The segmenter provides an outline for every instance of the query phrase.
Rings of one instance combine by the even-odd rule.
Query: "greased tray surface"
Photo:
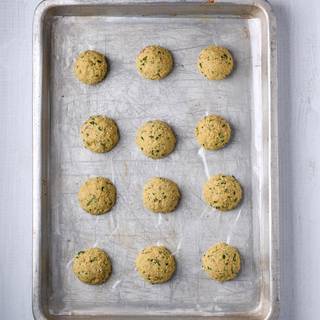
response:
[[[266,319],[271,311],[276,316],[278,295],[277,264],[277,153],[275,94],[271,83],[274,49],[272,45],[269,7],[262,2],[252,7],[245,1],[232,4],[225,1],[211,5],[200,3],[136,3],[85,1],[79,2],[44,2],[38,9],[35,18],[34,140],[35,154],[34,179],[34,309],[36,317],[63,318],[67,315],[93,317],[119,315],[123,317],[162,315],[179,317],[184,315],[222,317],[233,316]],[[160,285],[150,285],[143,282],[134,269],[134,260],[140,250],[151,244],[163,244],[175,254],[177,265],[176,275],[170,282]],[[156,161],[146,158],[135,146],[135,132],[141,124],[152,119],[162,119],[172,125],[177,137],[177,147],[169,157]],[[209,247],[220,240],[238,247],[243,261],[241,273],[235,280],[221,284],[209,279],[201,269],[201,255]],[[244,198],[238,209],[222,214],[209,207],[201,200],[202,186],[209,176],[218,173],[234,175],[243,184]],[[77,280],[70,269],[75,252],[97,245],[106,250],[112,259],[113,273],[108,282],[100,286],[88,286]],[[95,217],[87,214],[78,206],[77,193],[81,184],[90,176],[108,176],[114,183],[118,192],[117,204],[110,213]],[[95,154],[83,148],[79,134],[80,125],[92,114],[104,114],[113,118],[119,126],[121,138],[116,148],[105,154]],[[182,192],[182,199],[177,211],[167,215],[152,214],[143,208],[141,197],[144,181],[153,176],[167,177],[177,182]],[[211,113],[222,115],[231,123],[234,133],[231,143],[223,149],[215,152],[206,152],[198,147],[193,134],[196,122],[202,117]],[[141,78],[135,70],[135,56],[147,44],[158,44],[167,48],[173,53],[175,64],[172,74],[160,81],[148,81]],[[223,81],[207,81],[197,72],[196,63],[200,50],[210,44],[222,45],[230,49],[237,64],[232,75]],[[76,80],[72,71],[74,60],[79,51],[92,49],[105,53],[111,67],[106,80],[96,86],[86,86]]]

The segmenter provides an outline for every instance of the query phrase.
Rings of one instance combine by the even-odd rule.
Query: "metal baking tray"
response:
[[[278,203],[277,98],[275,19],[269,5],[262,0],[182,1],[132,1],[54,0],[42,2],[35,11],[33,38],[33,296],[33,311],[36,319],[74,319],[185,318],[197,319],[205,316],[211,319],[277,319],[279,308]],[[135,256],[145,245],[163,243],[175,254],[178,269],[173,279],[165,284],[152,286],[143,282],[134,270]],[[137,149],[134,142],[135,132],[142,123],[150,119],[162,119],[171,125],[176,133],[178,143],[174,153],[159,162],[147,159]],[[241,273],[237,279],[222,284],[208,279],[200,266],[201,254],[210,246],[219,241],[225,241],[238,247],[243,261]],[[239,179],[244,189],[244,198],[240,207],[230,212],[221,214],[205,205],[201,199],[201,189],[208,176],[217,173],[233,174]],[[107,176],[114,181],[119,194],[115,208],[108,214],[96,217],[84,213],[79,207],[76,195],[80,185],[87,177],[96,175]],[[79,126],[91,114],[106,114],[117,121],[121,134],[120,142],[112,152],[105,154],[94,154],[82,147],[79,135]],[[75,279],[71,269],[72,258],[77,251],[97,245],[109,252],[113,265],[113,274],[107,283],[99,286],[86,285]],[[177,210],[169,215],[150,214],[142,207],[141,192],[144,181],[152,176],[165,176],[177,182],[182,190],[182,200]],[[231,122],[234,133],[231,143],[225,148],[216,152],[205,152],[197,146],[193,134],[195,123],[207,113],[221,114]],[[134,63],[136,54],[147,44],[158,44],[168,48],[174,55],[175,68],[167,78],[160,81],[145,81],[137,74]],[[210,43],[228,47],[234,55],[236,66],[231,76],[222,81],[207,81],[196,70],[197,57],[201,49]],[[96,86],[85,86],[75,79],[72,72],[73,60],[79,52],[87,49],[95,49],[106,54],[110,64],[110,71],[105,81]]]

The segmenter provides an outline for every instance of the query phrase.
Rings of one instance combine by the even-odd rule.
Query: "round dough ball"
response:
[[[167,76],[171,71],[173,67],[173,59],[171,54],[169,50],[156,45],[152,45],[144,48],[139,54],[136,59],[136,67],[141,76],[147,79],[154,80],[158,80],[163,78]]]
[[[198,142],[203,147],[208,150],[216,150],[221,148],[229,142],[231,135],[232,130],[228,122],[223,118],[219,116],[215,115],[206,116],[199,121],[195,129],[195,135]]]
[[[229,280],[234,279],[240,271],[241,263],[240,255],[237,249],[225,243],[218,243],[210,248],[206,251],[202,258],[202,268],[209,276],[211,278],[221,282]]]
[[[84,251],[79,251],[75,256],[73,260],[73,271],[77,278],[83,282],[89,284],[95,285],[104,283],[109,277],[112,271],[112,265],[108,255],[102,250],[98,248],[91,248]]]
[[[240,184],[234,176],[217,175],[209,178],[209,179],[205,184],[203,188],[203,195],[205,200],[207,204],[221,211],[226,211],[234,209],[238,205],[242,198],[242,189]]]
[[[214,46],[209,46],[201,51],[198,60],[198,69],[201,74],[209,80],[221,80],[228,76],[231,72],[234,64],[232,55],[227,48]]]
[[[173,211],[177,206],[179,202],[180,198],[180,192],[178,187],[176,183],[168,179],[159,177],[154,177],[147,181],[144,187],[143,194],[143,202],[145,207],[151,211],[157,213],[168,213]]]
[[[87,180],[80,188],[78,195],[79,202],[81,207],[87,212],[93,215],[99,215],[107,212],[111,210],[114,205],[116,201],[116,189],[112,182],[108,179],[103,177],[95,177]]]
[[[139,254],[136,259],[136,268],[141,277],[152,284],[162,283],[166,282],[170,280],[176,268],[176,263],[174,257],[168,249],[163,246],[151,246],[142,250]]]
[[[176,142],[176,138],[174,133],[170,126],[164,122],[159,120],[155,120],[153,121],[149,121],[144,124],[138,129],[136,137],[136,143],[144,154],[148,157],[155,159],[159,159],[167,156],[174,150]]]
[[[101,153],[109,151],[115,147],[119,140],[119,133],[118,128],[114,120],[101,115],[91,116],[91,117],[83,123],[80,130],[83,144],[86,148],[94,152]]]
[[[98,83],[102,81],[105,77],[107,73],[108,67],[107,60],[106,62],[106,57],[102,54],[98,52],[91,50],[86,50],[88,51],[81,52],[77,58],[74,67],[74,73],[77,78],[82,82],[86,84],[93,85]]]

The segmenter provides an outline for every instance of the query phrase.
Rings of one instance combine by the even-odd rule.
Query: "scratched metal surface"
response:
[[[265,184],[264,160],[261,155],[265,145],[263,134],[263,114],[261,110],[261,27],[259,19],[249,19],[226,16],[199,16],[168,17],[85,17],[61,16],[53,18],[51,32],[50,69],[50,144],[49,229],[48,311],[53,315],[160,314],[227,315],[235,313],[249,314],[260,304],[262,284],[261,222],[262,209],[261,186]],[[134,261],[137,254],[144,247],[153,244],[163,244],[175,254],[177,265],[176,274],[170,282],[160,285],[150,285],[143,282],[134,269]],[[221,284],[210,280],[201,269],[201,255],[209,247],[221,240],[237,246],[242,256],[242,271],[237,279]],[[177,137],[177,147],[169,157],[156,161],[146,158],[137,148],[134,141],[137,128],[144,122],[153,119],[162,119],[173,127]],[[238,209],[222,214],[207,206],[201,199],[202,186],[209,176],[220,173],[234,175],[243,184],[244,198]],[[80,125],[92,114],[104,114],[114,119],[119,126],[121,138],[116,148],[107,154],[95,154],[82,147],[79,132]],[[77,193],[81,184],[89,177],[98,175],[110,178],[117,188],[118,196],[116,205],[110,213],[97,217],[85,213],[78,205]],[[88,286],[77,280],[71,270],[72,258],[77,251],[96,246],[107,251],[112,260],[113,272],[108,282],[100,286]],[[144,181],[153,176],[162,176],[177,181],[182,193],[182,199],[177,210],[167,215],[152,214],[143,208],[141,197]],[[233,130],[232,142],[220,151],[206,152],[197,145],[193,133],[196,122],[202,117],[211,113],[222,115],[231,122]],[[166,79],[159,81],[148,81],[141,78],[135,70],[135,55],[147,44],[158,44],[167,48],[173,53],[175,64],[173,71]],[[235,59],[235,69],[231,76],[222,81],[207,81],[197,72],[196,63],[200,50],[210,44],[222,45],[230,49]],[[105,53],[111,67],[106,80],[96,86],[84,86],[73,77],[72,68],[76,54],[85,49],[92,49]]]

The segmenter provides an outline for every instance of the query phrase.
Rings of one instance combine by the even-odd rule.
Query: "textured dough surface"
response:
[[[209,179],[205,184],[203,188],[203,195],[205,200],[207,204],[221,211],[226,211],[234,209],[238,205],[242,198],[242,189],[240,184],[235,177],[231,176],[223,175],[217,175],[209,178]]]
[[[198,60],[198,69],[201,74],[209,80],[221,80],[228,76],[232,72],[234,63],[233,58],[229,50],[223,47],[209,46],[201,51]]]
[[[110,260],[107,254],[102,250],[98,248],[91,248],[84,251],[79,251],[75,256],[73,260],[73,271],[77,278],[83,282],[89,284],[95,285],[104,283],[109,277],[112,271],[112,265]]]
[[[142,152],[148,157],[155,159],[159,159],[165,157],[171,153],[174,149],[176,144],[176,138],[174,133],[170,126],[164,122],[159,120],[155,120],[153,121],[149,121],[145,123],[138,129],[136,137],[136,143]]]
[[[99,215],[107,212],[111,210],[114,205],[116,201],[116,189],[112,182],[108,179],[103,177],[95,177],[87,180],[80,188],[78,195],[79,202],[81,207],[87,212],[94,215]]]
[[[236,248],[225,243],[218,243],[213,246],[206,251],[202,258],[202,268],[209,276],[211,278],[221,282],[233,279],[236,277],[240,270],[241,264],[241,260],[239,252]]]
[[[215,115],[208,115],[201,119],[197,124],[195,131],[195,135],[198,142],[203,147],[207,150],[216,150],[221,148],[225,146],[229,142],[232,132],[231,128],[229,124],[223,117]]]
[[[152,284],[162,283],[166,282],[170,280],[175,271],[176,267],[176,263],[174,257],[168,249],[163,246],[151,246],[142,250],[138,255],[136,259],[136,268],[141,277],[148,282]]]
[[[168,75],[171,71],[173,67],[173,59],[171,54],[169,50],[155,45],[144,47],[139,54],[136,59],[136,67],[141,76],[147,79],[152,80],[158,80],[162,79]]]
[[[109,151],[115,147],[119,140],[119,133],[118,128],[115,121],[105,116],[99,115],[95,115],[86,120],[81,127],[80,133],[82,138],[83,144],[86,148],[94,152],[101,153]]]
[[[168,213],[173,211],[177,206],[179,202],[180,198],[180,192],[178,187],[176,183],[169,179],[164,178],[160,177],[154,177],[147,181],[144,187],[143,194],[143,202],[145,207],[151,211],[157,213]]]
[[[74,67],[74,73],[77,78],[82,82],[86,84],[93,85],[98,83],[102,81],[105,77],[107,73],[108,67],[106,57],[102,54],[98,52],[91,50],[86,50],[88,51],[81,52],[77,58]]]

